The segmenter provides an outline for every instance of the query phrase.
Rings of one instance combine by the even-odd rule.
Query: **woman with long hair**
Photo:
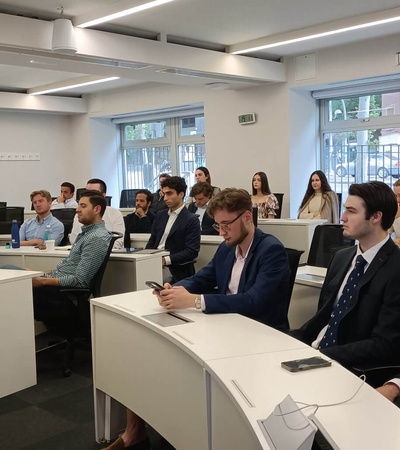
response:
[[[253,175],[252,182],[252,195],[251,197],[253,206],[258,208],[258,219],[267,218],[275,218],[276,214],[275,210],[279,208],[279,203],[276,197],[271,192],[268,181],[267,175],[263,172],[258,172]]]
[[[305,195],[300,206],[299,211],[298,218],[303,219],[327,219],[328,223],[339,223],[339,204],[337,195],[331,188],[324,172],[317,170],[311,174]]]
[[[201,166],[196,169],[195,174],[196,183],[201,182],[206,182],[210,184],[213,188],[213,192],[212,197],[222,191],[219,187],[213,186],[212,185],[211,180],[211,176],[209,171],[206,167],[202,166]]]

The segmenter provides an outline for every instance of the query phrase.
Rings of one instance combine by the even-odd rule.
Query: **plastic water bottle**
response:
[[[20,242],[19,227],[18,223],[16,219],[13,219],[12,222],[11,230],[12,244],[12,248],[20,248]]]
[[[50,240],[51,238],[50,229],[50,225],[46,225],[44,236],[44,241]]]

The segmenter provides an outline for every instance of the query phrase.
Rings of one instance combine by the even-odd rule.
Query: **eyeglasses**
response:
[[[243,212],[239,214],[236,218],[229,222],[219,224],[215,223],[211,226],[217,231],[220,232],[221,228],[224,231],[230,231],[231,229],[231,225],[241,217],[245,212],[244,210]]]

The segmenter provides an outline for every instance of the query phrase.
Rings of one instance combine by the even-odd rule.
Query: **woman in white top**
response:
[[[263,172],[258,172],[253,175],[252,181],[252,196],[251,196],[253,207],[258,207],[258,218],[275,218],[276,214],[275,210],[279,208],[279,203],[277,199],[271,192],[268,181],[267,175]]]
[[[399,179],[394,183],[393,188],[393,190],[396,196],[398,207],[398,208],[392,228],[392,229],[389,231],[394,232],[395,236],[393,238],[394,242],[399,246],[400,246],[400,179]]]
[[[300,206],[298,218],[303,219],[327,219],[328,223],[339,223],[339,207],[338,198],[335,192],[331,188],[323,171],[317,170],[311,174],[306,193]]]

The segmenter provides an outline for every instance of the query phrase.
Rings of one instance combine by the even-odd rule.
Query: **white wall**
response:
[[[23,206],[30,209],[31,204],[29,196],[33,190],[46,189],[50,191],[52,195],[58,195],[60,188],[60,184],[64,181],[69,181],[75,184],[76,180],[73,167],[73,162],[69,156],[71,125],[70,117],[66,116],[2,111],[0,115],[0,130],[1,142],[0,153],[27,153],[40,152],[41,161],[0,161],[0,199],[7,202],[9,206]]]
[[[113,196],[113,205],[118,206],[120,183],[118,171],[118,136],[114,134],[115,127],[108,117],[113,115],[202,102],[205,107],[207,163],[212,175],[213,183],[221,187],[236,186],[251,190],[251,177],[258,169],[268,173],[272,191],[285,193],[283,217],[295,216],[310,174],[319,164],[316,152],[318,145],[318,109],[309,92],[316,87],[339,81],[398,73],[397,58],[399,36],[319,51],[316,56],[316,64],[308,80],[296,80],[295,58],[287,58],[288,83],[262,86],[238,91],[211,91],[206,89],[150,84],[127,90],[113,91],[89,97],[90,113],[71,117],[47,114],[34,114],[5,111],[0,113],[1,152],[41,151],[42,159],[39,163],[0,163],[2,196],[10,204],[22,204],[28,207],[30,190],[45,186],[56,195],[61,181],[67,180],[83,187],[87,179],[94,176],[104,178],[109,186],[109,194]],[[237,123],[237,115],[248,112],[257,113],[257,124],[242,126]],[[17,189],[9,188],[17,184]]]

